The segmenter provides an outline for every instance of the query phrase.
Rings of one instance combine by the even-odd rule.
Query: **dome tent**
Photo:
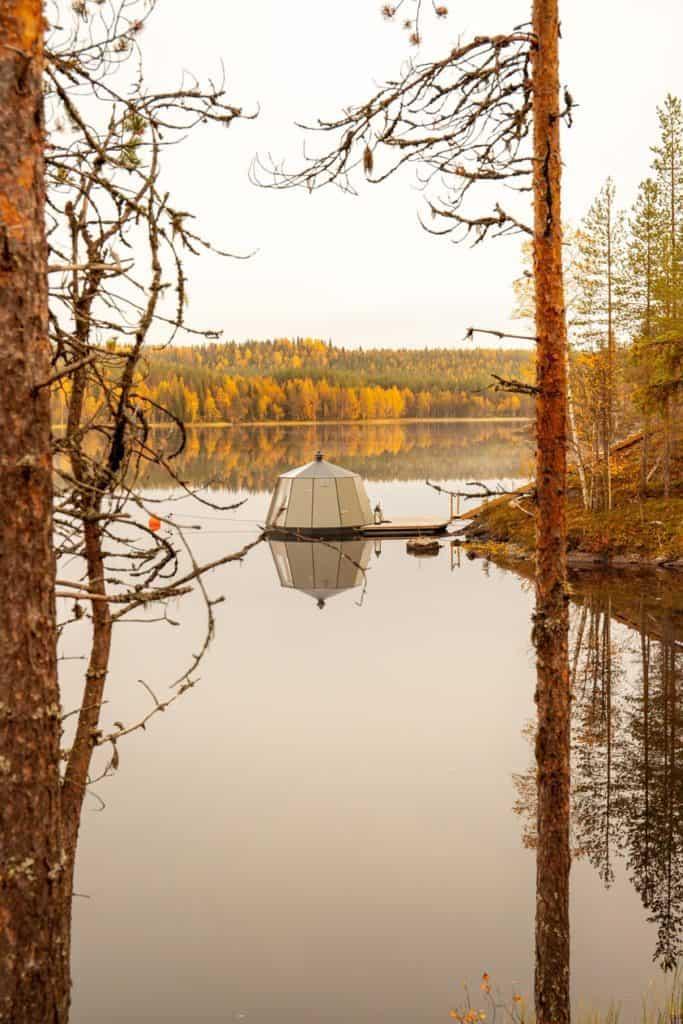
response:
[[[320,451],[313,462],[280,475],[271,503],[266,522],[267,530],[306,535],[316,535],[353,533],[372,523],[373,519],[368,498],[362,480],[357,474],[325,461]]]

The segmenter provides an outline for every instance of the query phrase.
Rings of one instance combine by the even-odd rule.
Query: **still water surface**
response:
[[[283,577],[266,542],[209,578],[209,590],[227,600],[216,608],[218,633],[200,669],[201,682],[167,713],[121,745],[120,771],[94,788],[107,809],[91,797],[84,816],[75,898],[74,1023],[112,1022],[439,1022],[462,1000],[464,982],[476,993],[484,970],[507,999],[514,990],[531,997],[534,911],[533,660],[528,631],[533,598],[528,582],[493,565],[463,557],[446,540],[435,558],[410,557],[402,540],[351,550],[352,561],[317,549],[317,563],[294,554]],[[664,577],[617,579],[585,577],[575,582],[572,627],[574,781],[572,895],[572,972],[576,1009],[621,1001],[625,1019],[636,1019],[641,998],[678,956],[683,908],[681,721],[682,594]],[[384,425],[191,431],[180,475],[191,484],[211,482],[211,499],[222,504],[249,497],[236,513],[212,512],[161,488],[161,478],[147,482],[162,511],[203,528],[192,535],[196,555],[207,561],[239,547],[257,533],[277,474],[309,460],[317,450],[364,475],[372,505],[380,498],[386,514],[439,515],[446,505],[423,481],[518,480],[529,475],[532,451],[524,424]],[[160,695],[202,639],[200,602],[187,601],[171,611],[182,625],[122,625],[115,652],[105,722],[135,720],[150,700],[136,681],[144,678]],[[321,608],[311,564],[330,587],[329,557],[342,566]]]

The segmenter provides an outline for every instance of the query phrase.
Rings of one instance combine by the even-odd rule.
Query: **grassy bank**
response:
[[[614,567],[665,565],[683,569],[683,459],[678,451],[673,460],[670,498],[664,498],[660,480],[652,479],[644,496],[639,493],[641,443],[637,439],[622,447],[615,447],[612,458],[613,508],[608,512],[594,512],[584,509],[577,474],[570,473],[567,509],[568,559],[570,566],[610,565]],[[473,520],[464,535],[476,550],[488,547],[492,555],[496,546],[503,546],[508,556],[524,559],[532,556],[535,540],[533,499],[521,497],[528,488],[523,488],[516,494],[493,499],[469,513]],[[656,465],[658,454],[653,445],[652,464]]]
[[[625,1014],[619,1001],[613,1000],[601,1007],[589,1008],[579,1002],[578,1006],[573,1007],[572,1016],[580,1024],[678,1024],[683,1018],[683,981],[681,973],[677,968],[668,982],[661,978],[658,984],[652,985],[644,992],[635,1016]],[[488,973],[484,973],[478,996],[470,993],[466,985],[466,1000],[458,1007],[450,1010],[449,1018],[463,1024],[477,1024],[482,1021],[491,1023],[497,1019],[514,1024],[535,1024],[536,1018],[532,999],[517,992],[507,999],[501,996],[500,992],[492,988]]]

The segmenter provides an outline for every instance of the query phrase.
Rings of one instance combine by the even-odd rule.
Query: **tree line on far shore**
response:
[[[519,349],[454,348],[426,349],[347,349],[313,338],[281,339],[265,341],[231,342],[175,347],[152,353],[137,386],[140,395],[154,402],[150,418],[159,422],[167,420],[164,410],[186,423],[314,420],[352,420],[490,416],[533,417],[533,402],[528,396],[498,392],[491,388],[492,374],[531,381],[534,373],[533,352]],[[54,393],[54,419],[60,423],[68,400],[68,381]],[[92,413],[96,413],[98,397],[94,391],[89,397]]]

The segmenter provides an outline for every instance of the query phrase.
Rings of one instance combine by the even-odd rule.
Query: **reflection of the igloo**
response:
[[[329,598],[363,584],[372,549],[371,543],[365,539],[343,541],[270,540],[269,544],[274,560],[281,586],[299,590],[315,599],[321,609]]]

